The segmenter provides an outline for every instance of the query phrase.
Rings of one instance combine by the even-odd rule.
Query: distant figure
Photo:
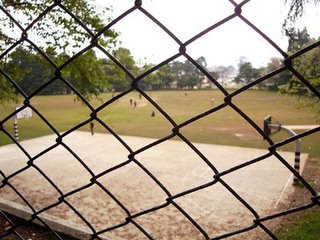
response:
[[[128,100],[130,101],[130,105],[132,108],[133,100],[132,99]]]
[[[213,104],[215,100],[212,96],[211,101],[212,105]]]
[[[155,112],[153,111],[152,110],[151,117],[155,117]]]
[[[90,125],[91,135],[94,135],[94,123],[92,122],[90,122]]]
[[[134,108],[138,107],[137,106],[137,102],[135,100],[133,104]]]
[[[143,98],[142,97],[141,93],[139,93],[139,99]]]
[[[188,96],[188,92],[187,94],[186,91],[184,95],[187,96]]]

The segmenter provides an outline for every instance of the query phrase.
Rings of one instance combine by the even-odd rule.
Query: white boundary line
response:
[[[285,186],[280,195],[280,196],[275,205],[275,208],[277,208],[278,204],[279,204],[284,194],[288,187],[290,182],[292,182],[293,173],[292,175],[291,173],[290,177],[289,177],[287,182]]]

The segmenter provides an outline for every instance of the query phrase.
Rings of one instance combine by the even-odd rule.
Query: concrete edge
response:
[[[89,239],[92,233],[80,226],[77,226],[65,220],[56,218],[46,213],[41,213],[40,218],[55,231],[78,239]],[[10,201],[0,198],[0,209],[4,212],[24,220],[28,220],[31,218],[32,212],[30,209],[14,202]],[[43,223],[36,219],[31,223],[44,227]],[[101,237],[100,237],[102,239],[106,239]]]

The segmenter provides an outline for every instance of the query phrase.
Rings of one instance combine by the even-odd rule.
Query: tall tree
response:
[[[235,82],[238,83],[247,84],[253,81],[259,77],[260,76],[260,72],[259,69],[254,68],[250,62],[246,61],[247,62],[241,61],[240,60],[239,67],[239,72],[238,74],[235,78]]]
[[[95,40],[93,36],[101,30],[109,20],[105,13],[110,10],[98,8],[88,0],[66,0],[62,1],[42,0],[0,0],[0,3],[6,11],[16,18],[14,20],[6,16],[0,19],[0,53],[19,40],[22,35],[21,40],[25,41],[27,37],[33,40],[43,52],[51,52],[50,58],[58,64],[62,64],[61,59],[67,60],[66,56],[71,56],[79,50],[80,46],[84,48],[83,44],[89,44],[91,40]],[[92,81],[79,81],[79,75],[76,79],[71,80],[72,76],[69,74],[69,79],[75,85],[80,82],[84,83],[85,90],[81,85],[77,86],[81,92],[89,97],[93,94],[96,95],[99,91],[93,91],[94,87],[99,86],[101,82],[96,78]],[[111,48],[116,44],[118,33],[111,30],[106,30],[96,39],[99,44],[104,47]],[[5,74],[9,74],[4,67],[8,61],[11,61],[10,56],[6,55],[1,58],[3,74],[0,73],[0,85],[3,86],[2,92],[11,92],[13,87],[5,76]],[[77,71],[73,71],[75,75],[79,70],[83,73],[94,68],[88,68],[89,61],[86,63],[77,65]],[[0,94],[0,101],[3,101],[12,99],[12,94]],[[22,44],[31,50],[35,56],[39,53],[30,44]],[[94,52],[88,52],[84,54],[92,61],[95,57],[93,56]],[[29,62],[29,65],[36,74],[39,70]],[[87,27],[82,25],[69,14],[70,12]],[[72,71],[71,65],[64,69],[64,73]],[[32,27],[28,27],[36,18],[40,18]],[[46,61],[43,57],[40,61]],[[77,59],[74,63],[80,62]],[[22,69],[15,70],[22,72]],[[21,27],[26,30],[18,29]],[[18,82],[22,83],[21,78]],[[93,71],[92,75],[96,75]],[[17,24],[20,24],[19,28]]]
[[[168,64],[158,69],[158,71],[156,73],[157,78],[160,80],[163,85],[163,86],[165,89],[169,89],[171,86],[171,85],[175,79],[175,76],[171,69],[172,68],[170,64],[169,66]]]
[[[6,74],[9,75],[12,80],[16,82],[19,86],[26,94],[30,94],[54,76],[54,68],[44,61],[42,56],[27,49],[23,47],[19,47],[8,56],[7,63],[3,69]]]
[[[115,63],[110,59],[109,59],[105,61],[105,73],[107,77],[107,80],[111,86],[113,90],[117,91],[121,91],[127,89],[130,85],[132,81],[132,80],[124,70],[122,69]],[[133,57],[128,49],[121,47],[113,51],[113,56],[130,72],[133,76],[137,76],[139,72],[139,70],[133,58]]]
[[[305,26],[302,30],[291,28],[285,31],[288,38],[288,51],[289,53],[293,53],[301,49],[309,43],[311,42],[311,39],[306,27]]]
[[[291,73],[288,71],[283,71],[261,83],[259,85],[260,88],[265,88],[269,90],[276,91],[288,82],[291,76]],[[266,67],[262,69],[262,71],[263,75],[269,73],[278,69],[282,67],[283,63],[283,59],[279,58],[271,58],[269,62]]]

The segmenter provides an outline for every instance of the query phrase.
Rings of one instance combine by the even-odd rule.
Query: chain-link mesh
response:
[[[40,223],[51,232],[57,239],[65,239],[45,218],[44,214],[58,206],[63,205],[80,219],[89,230],[91,239],[103,239],[105,233],[125,228],[129,225],[133,226],[141,238],[156,239],[158,235],[148,229],[140,219],[148,220],[148,215],[157,214],[165,209],[171,209],[180,219],[181,229],[188,225],[199,239],[223,239],[245,233],[257,228],[273,239],[277,238],[265,223],[281,216],[320,206],[319,195],[311,185],[283,158],[278,149],[286,144],[319,132],[319,127],[304,132],[276,143],[244,112],[232,101],[234,97],[284,71],[289,71],[299,79],[316,97],[320,99],[320,92],[291,64],[294,59],[320,46],[319,41],[304,49],[290,56],[242,14],[241,10],[248,1],[244,1],[239,4],[234,1],[228,0],[234,7],[234,12],[195,35],[184,43],[172,32],[143,7],[142,1],[136,0],[134,5],[95,34],[60,1],[53,1],[51,5],[46,7],[40,15],[27,26],[23,27],[4,7],[0,6],[0,10],[11,20],[17,31],[21,33],[21,38],[6,49],[0,56],[0,60],[4,60],[12,50],[23,43],[27,43],[36,51],[41,54],[54,69],[54,75],[46,83],[30,93],[25,93],[10,75],[1,68],[0,72],[4,79],[24,98],[23,107],[1,118],[0,126],[1,134],[10,138],[28,159],[27,165],[16,170],[8,176],[0,169],[2,181],[0,188],[8,188],[31,210],[32,214],[22,221],[17,221],[5,212],[0,211],[1,215],[9,223],[5,231],[0,233],[0,238],[5,238],[13,235],[20,239],[24,239],[19,232],[20,227],[32,222]],[[197,41],[210,32],[222,27],[226,23],[235,18],[239,19],[257,33],[283,57],[283,66],[230,93],[203,67],[193,58],[189,55],[187,49],[190,44]],[[158,69],[181,56],[185,57],[204,75],[213,83],[224,96],[224,102],[179,124],[151,97],[138,84]],[[268,142],[267,153],[220,172],[216,167],[182,132],[184,128],[191,124],[227,108],[231,108]],[[255,207],[243,198],[240,193],[223,179],[237,171],[266,160],[270,156],[276,157],[305,187],[309,193],[309,202],[304,205],[262,216],[256,211]],[[141,12],[168,35],[180,47],[175,54],[147,70],[136,77],[105,48],[99,44],[99,39],[105,32],[134,12]],[[172,128],[172,133],[162,138],[135,150],[109,125],[98,114],[116,101],[136,90],[154,107],[158,110]],[[211,181],[173,194],[161,180],[139,160],[138,155],[155,148],[159,145],[173,138],[179,138],[207,167],[213,176]],[[63,74],[65,68],[91,49],[99,49],[130,77],[131,86],[126,90],[115,95],[109,100],[95,107],[77,90]],[[193,216],[179,203],[180,199],[204,190],[219,186],[231,196],[252,215],[252,221],[250,225],[228,231],[220,235],[214,235],[203,226],[203,222],[197,222]],[[60,64],[55,63],[40,47],[28,38],[29,31],[44,17],[57,8],[61,10],[70,18],[85,32],[88,38],[82,40],[89,43],[72,57]],[[128,153],[127,160],[107,169],[97,175],[65,141],[68,136],[83,126],[92,122],[95,121],[103,126],[108,133],[112,134]],[[32,101],[40,92],[55,82],[62,82],[68,89],[72,91],[89,110],[87,117],[75,126],[62,133],[46,118]],[[102,183],[101,179],[111,174],[117,174],[120,169],[133,165],[139,169],[141,175],[147,176],[149,183],[157,186],[162,195],[158,203],[138,211],[133,211],[108,186]],[[45,149],[34,157],[15,138],[4,126],[9,121],[19,112],[27,107],[31,108],[36,116],[40,118],[56,136],[56,143]],[[89,181],[81,186],[68,191],[63,191],[47,173],[37,165],[37,159],[43,155],[60,147],[69,153],[82,167],[89,175]],[[72,196],[89,195],[93,187],[103,192],[122,214],[122,221],[115,222],[103,228],[96,229],[94,223],[83,214],[72,201]],[[54,201],[51,200],[41,208],[33,206],[12,180],[24,172],[31,170],[45,179],[47,184],[57,193]],[[210,199],[215,202],[215,195]],[[128,240],[133,237],[127,236]],[[125,195],[126,191],[121,192]]]

